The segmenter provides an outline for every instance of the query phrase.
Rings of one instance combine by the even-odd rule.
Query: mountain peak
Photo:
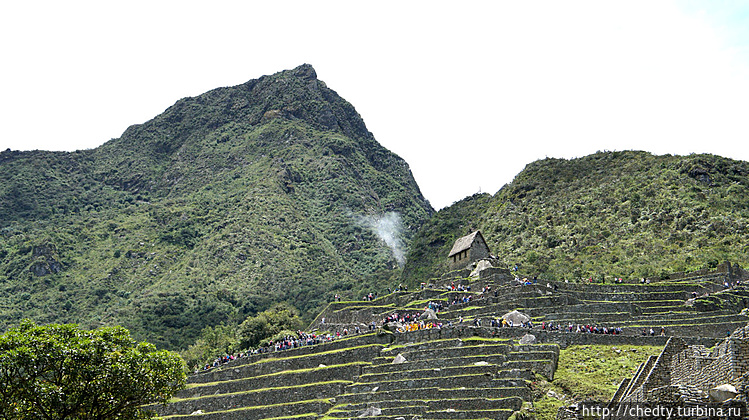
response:
[[[312,65],[305,63],[293,69],[292,72],[295,76],[309,81],[317,79],[317,75],[315,70]]]

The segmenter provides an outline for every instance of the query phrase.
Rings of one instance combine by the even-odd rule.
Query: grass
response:
[[[206,395],[198,397],[182,398],[173,398],[168,402],[171,403],[183,401],[198,400],[205,398],[222,397],[226,396],[247,394],[271,391],[283,389],[300,388],[331,384],[351,384],[353,381],[336,380],[295,385],[290,385],[274,387],[261,388],[244,391],[240,391],[228,393]]]
[[[278,361],[291,360],[303,358],[312,356],[329,355],[346,351],[357,349],[361,349],[371,347],[384,347],[384,344],[367,344],[365,345],[355,346],[319,352],[314,352],[307,354],[283,357],[271,357],[262,359],[252,363],[247,366]],[[334,342],[339,342],[345,339],[341,339]],[[318,346],[325,343],[321,343],[315,346]],[[366,334],[369,335],[375,335],[374,334]]]
[[[258,379],[266,378],[278,375],[282,375],[289,374],[309,372],[327,369],[332,369],[347,366],[361,365],[359,366],[371,365],[371,362],[356,361],[356,362],[318,367],[302,369],[289,370],[285,370],[268,374],[261,375],[243,378],[202,383],[193,383],[187,385],[187,389],[208,386],[213,386],[224,383],[236,382],[240,381]]]
[[[310,400],[298,401],[290,403],[285,403],[271,404],[262,406],[244,407],[236,408],[227,410],[223,410],[208,412],[204,412],[204,414],[226,413],[242,411],[270,408],[281,406],[301,405],[302,404],[319,403],[330,404],[329,399],[314,399]],[[174,415],[170,416],[160,417],[160,419],[169,419],[190,418],[192,415]]]
[[[268,418],[264,420],[278,420],[293,419],[306,418],[308,417],[313,418],[317,418],[318,414],[319,413],[312,412],[308,413],[304,413],[295,415],[279,417]]]
[[[612,398],[622,380],[633,375],[640,364],[652,355],[658,355],[663,348],[659,346],[605,345],[575,345],[560,351],[559,361],[554,380],[550,382],[538,375],[532,386],[534,397],[534,406],[538,420],[555,419],[559,407],[584,399],[595,401],[606,402]],[[560,398],[550,396],[549,391],[556,393]]]

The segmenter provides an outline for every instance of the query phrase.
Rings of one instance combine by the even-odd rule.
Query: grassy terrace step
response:
[[[483,345],[469,345],[458,347],[443,348],[438,350],[426,349],[420,350],[394,349],[387,353],[383,352],[383,355],[390,353],[394,355],[401,353],[408,361],[427,360],[438,358],[452,358],[468,356],[506,354],[511,350],[511,344],[487,344]]]
[[[506,409],[500,410],[479,410],[457,411],[452,412],[448,411],[428,412],[425,414],[425,418],[432,419],[482,419],[505,420],[509,419],[516,410]]]
[[[705,288],[705,283],[693,282],[681,282],[677,283],[630,284],[626,283],[618,284],[599,284],[577,283],[555,283],[559,286],[557,292],[574,293],[650,293],[664,292],[697,291],[699,294],[702,289],[706,292],[714,290],[711,288]]]
[[[531,397],[531,392],[529,387],[524,383],[518,383],[518,386],[510,387],[502,387],[470,388],[466,387],[454,388],[445,388],[435,387],[411,389],[407,395],[417,399],[433,400],[444,399],[495,398],[519,397],[526,401],[530,401]],[[337,404],[350,404],[357,407],[382,401],[391,401],[405,398],[402,390],[388,391],[378,391],[376,392],[368,392],[352,394],[343,394],[336,397]]]
[[[345,364],[307,369],[291,370],[243,379],[227,380],[209,383],[191,384],[178,394],[178,398],[198,397],[196,396],[232,393],[267,388],[274,388],[286,386],[290,384],[307,384],[339,380],[350,381],[356,376],[360,375],[363,367],[371,364],[367,362],[355,362]]]
[[[321,364],[325,364],[334,361],[338,364],[342,364],[365,360],[370,360],[378,355],[385,346],[381,344],[370,344],[357,347],[338,349],[309,354],[291,354],[286,357],[278,357],[262,359],[250,364],[242,364],[234,366],[227,366],[202,375],[191,377],[189,383],[202,383],[245,378],[275,373],[288,370],[294,370],[317,367]]]
[[[310,413],[305,413],[293,415],[276,417],[270,417],[262,420],[317,420],[320,416],[318,413],[312,412]]]
[[[677,299],[673,300],[651,300],[637,301],[635,304],[642,309],[654,307],[675,307],[684,306],[686,301],[685,299]]]
[[[457,336],[459,338],[444,338],[424,339],[418,335],[425,330],[410,332],[403,334],[395,334],[396,339],[395,342],[400,344],[395,344],[383,350],[383,353],[388,353],[396,354],[404,349],[415,351],[420,350],[437,349],[466,346],[514,344],[514,340],[506,338],[485,337],[478,335]]]
[[[275,388],[266,388],[240,392],[203,396],[191,398],[175,398],[167,406],[155,408],[157,412],[162,416],[185,414],[189,414],[199,410],[206,412],[228,410],[243,407],[248,407],[265,405],[270,401],[280,401],[288,403],[308,400],[312,398],[317,399],[331,398],[342,393],[346,385],[351,385],[352,381],[332,381],[324,383],[297,385],[292,385]]]
[[[504,310],[504,308],[525,307],[536,307],[540,308],[567,305],[571,305],[579,303],[577,298],[563,294],[542,295],[537,293],[533,293],[526,296],[506,299],[502,298],[476,298],[469,302],[457,305],[452,305],[442,311],[447,315],[453,316],[470,315],[470,311],[477,308],[494,307],[498,310]]]
[[[439,320],[451,320],[454,322],[461,317],[466,318],[471,318],[486,313],[498,314],[495,316],[500,316],[515,309],[521,305],[515,304],[480,306],[475,304],[462,310],[448,311],[442,311],[438,314]]]
[[[310,400],[289,403],[284,403],[259,406],[236,408],[236,409],[205,412],[202,414],[173,415],[160,418],[165,419],[174,420],[178,419],[203,420],[235,420],[258,419],[265,419],[283,417],[288,418],[297,415],[309,415],[309,413],[315,413],[320,414],[326,412],[332,407],[332,403],[328,399]]]
[[[614,301],[593,301],[582,299],[579,300],[584,303],[566,305],[557,307],[568,313],[581,313],[581,314],[594,312],[601,313],[637,313],[640,309],[639,302],[636,304],[628,302]],[[552,308],[527,308],[532,311],[542,313]],[[684,301],[678,301],[682,303]]]
[[[466,338],[450,338],[433,340],[395,345],[389,347],[383,350],[383,354],[391,353],[394,355],[400,352],[409,351],[428,350],[432,350],[464,346],[474,346],[484,344],[511,344],[514,342],[509,339],[489,339],[474,337],[468,337]]]
[[[403,370],[412,370],[455,367],[474,365],[476,363],[485,362],[496,365],[502,365],[508,358],[503,354],[488,354],[486,355],[475,355],[462,357],[442,358],[437,358],[414,361],[409,361],[399,364],[381,364],[363,368],[363,374],[375,374],[402,371]]]
[[[689,310],[688,307],[682,306],[683,307],[675,306],[653,306],[647,307],[642,309],[643,315],[665,314],[669,312]]]
[[[518,308],[523,308],[529,316],[533,316],[544,315],[548,313],[558,312],[567,313],[580,313],[582,314],[595,312],[606,313],[617,313],[617,312],[638,314],[641,310],[641,307],[635,303],[624,301],[602,301],[577,299],[575,304],[562,304],[554,306],[539,307],[521,306]]]
[[[641,291],[643,292],[630,292],[610,293],[598,292],[572,293],[564,292],[567,294],[585,302],[628,302],[635,303],[653,301],[681,301],[683,302],[692,297],[691,291],[683,290],[679,291],[655,292]]]
[[[681,314],[670,317],[666,315],[662,316],[641,316],[609,322],[593,319],[564,319],[558,320],[559,325],[567,326],[570,322],[574,325],[590,325],[627,327],[636,326],[662,326],[692,324],[717,324],[725,322],[741,322],[746,323],[749,319],[745,316],[737,314],[728,314],[714,315],[709,312],[692,312],[687,314]]]
[[[683,310],[671,311],[667,313],[652,313],[640,315],[638,318],[642,318],[646,317],[653,320],[662,319],[666,320],[671,319],[693,319],[697,316],[717,316],[738,315],[737,311],[733,310],[721,310],[700,312],[687,307],[682,308],[687,310]]]
[[[631,319],[632,314],[627,312],[609,313],[596,313],[580,314],[558,313],[550,313],[545,316],[539,317],[533,317],[534,324],[539,324],[542,322],[558,324],[564,323],[564,325],[567,325],[569,320],[574,319],[578,323],[585,324],[592,323],[596,324],[617,322],[623,319]],[[583,323],[582,321],[589,321]]]
[[[419,416],[423,417],[426,412],[429,408],[423,401],[411,400],[406,401],[397,401],[401,404],[394,407],[376,407],[381,409],[381,415],[376,417],[384,416],[389,417],[396,417],[394,416],[411,418],[415,416]],[[360,409],[353,409],[349,410],[344,408],[334,408],[325,414],[325,418],[340,419],[345,419],[356,418],[368,407],[364,407]]]
[[[339,349],[356,347],[364,345],[380,343],[381,344],[388,344],[392,339],[392,334],[380,331],[381,332],[369,332],[356,335],[352,335],[330,341],[308,346],[304,346],[290,349],[249,355],[235,360],[208,371],[202,371],[188,378],[188,382],[201,382],[201,377],[207,376],[211,382],[210,376],[214,373],[221,370],[230,369],[246,364],[254,363],[261,360],[276,358],[284,358],[301,355],[305,355]]]
[[[361,383],[378,382],[387,380],[394,381],[412,379],[437,378],[448,377],[459,375],[494,375],[499,369],[499,365],[488,365],[476,366],[466,366],[439,368],[421,369],[405,371],[398,371],[385,373],[363,374],[358,377],[357,381]]]
[[[486,346],[490,345],[499,346],[505,345],[510,346],[514,345],[514,340],[505,338],[492,338],[468,337],[463,339],[457,339],[453,338],[445,339],[440,339],[422,342],[410,343],[403,345],[397,345],[386,348],[381,352],[381,356],[373,358],[372,361],[373,365],[386,364],[391,363],[396,355],[400,353],[404,354],[416,352],[424,350],[444,357],[439,351],[446,348],[478,346]],[[487,349],[479,352],[486,353]]]
[[[726,322],[742,322],[746,323],[749,319],[742,315],[736,314],[711,315],[711,313],[692,312],[685,315],[679,314],[669,318],[668,313],[641,316],[608,321],[596,318],[573,318],[554,320],[554,325],[558,325],[566,327],[571,323],[574,327],[581,325],[622,327],[626,330],[628,327],[657,326],[684,325],[705,324],[716,324]],[[540,321],[535,323],[540,325]]]
[[[529,370],[542,375],[552,381],[553,379],[556,368],[556,361],[549,359],[541,359],[539,360],[511,360],[504,363],[501,368],[504,369],[522,369]]]
[[[271,417],[262,420],[316,420],[321,416],[317,413],[311,412],[313,413],[306,413],[294,415],[275,417]]]
[[[707,324],[698,322],[692,323],[686,323],[666,326],[666,332],[668,336],[691,337],[725,338],[727,334],[738,328],[747,325],[746,317],[743,321],[739,321],[711,324]],[[625,328],[625,333],[632,335],[639,335],[642,329],[651,327],[649,324],[636,327],[630,327],[629,331]],[[657,335],[661,332],[657,329],[658,325],[652,325]]]
[[[506,398],[492,399],[484,398],[462,399],[443,399],[427,401],[431,411],[437,411],[451,409],[464,411],[469,410],[495,410],[504,409],[519,410],[522,405],[522,399],[518,397],[508,397]]]
[[[410,379],[389,380],[385,378],[378,382],[372,381],[365,383],[355,383],[346,387],[346,393],[351,394],[371,392],[376,388],[378,392],[405,390],[438,386],[445,388],[458,388],[462,387],[471,388],[496,388],[524,386],[527,380],[523,378],[495,378],[495,375],[487,374],[479,375],[471,374],[458,375],[441,377],[433,377]]]
[[[514,411],[519,410],[522,405],[522,399],[518,397],[498,398],[500,399],[480,398],[450,399],[423,400],[419,399],[407,400],[397,400],[388,402],[374,403],[367,404],[348,409],[344,406],[338,406],[326,414],[333,418],[347,418],[358,417],[360,412],[371,406],[380,408],[383,416],[406,416],[421,415],[425,418],[432,418],[432,414],[441,412],[450,413],[481,411],[493,419],[493,412],[504,410]],[[464,418],[462,414],[454,418]]]
[[[555,361],[558,359],[559,351],[538,351],[531,351],[513,352],[507,355],[506,359],[507,361],[536,360],[551,360]]]

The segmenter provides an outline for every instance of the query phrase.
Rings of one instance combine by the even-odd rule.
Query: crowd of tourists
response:
[[[300,330],[296,332],[296,335],[291,335],[285,336],[277,340],[270,340],[265,344],[254,349],[234,354],[225,355],[217,358],[211,363],[202,366],[202,370],[210,370],[237,359],[247,357],[252,355],[287,350],[295,348],[314,345],[335,340],[344,336],[349,335],[349,330],[346,328],[335,333],[318,334],[305,332]],[[361,331],[359,326],[355,326],[353,333],[359,334]],[[201,370],[195,365],[195,373]]]
[[[361,334],[361,329],[359,325],[353,324],[351,330],[344,328],[338,331],[321,334],[299,331],[294,335],[283,337],[275,341],[269,341],[266,345],[234,355],[225,355],[202,367],[203,370],[208,370],[240,358],[256,354],[287,350],[332,341],[351,334]],[[502,328],[515,327],[531,329],[538,328],[543,331],[562,331],[570,333],[580,333],[618,335],[624,332],[622,327],[601,326],[586,324],[565,324],[543,321],[538,325],[529,320],[517,322],[502,317],[489,319],[489,326],[493,328]],[[396,323],[400,324],[397,331],[402,333],[437,328],[453,327],[453,321],[448,319],[445,323],[435,320],[420,320],[421,312],[394,312],[381,319],[379,323],[372,321],[366,326],[370,332],[389,323]],[[453,297],[449,297],[444,301],[438,300],[429,302],[424,309],[429,309],[437,313],[441,312],[447,306],[462,304],[471,302],[474,298],[473,294],[461,293],[455,293]],[[452,282],[446,287],[448,291],[458,292],[471,292],[471,286]],[[484,298],[491,295],[492,289],[490,285],[485,285],[476,298]],[[537,284],[538,278],[529,279],[525,278],[521,280],[516,277],[516,281],[520,284]],[[470,320],[475,328],[484,326],[483,320],[477,317]],[[363,297],[364,301],[371,301],[377,298],[376,293],[370,292]],[[656,330],[651,328],[642,330],[642,335],[656,336]],[[407,287],[399,284],[394,291],[408,291]],[[456,321],[459,325],[464,323],[463,317],[459,316]],[[341,301],[341,296],[337,294],[333,296],[336,302]],[[659,335],[665,335],[665,329],[661,326]],[[621,283],[624,279],[618,278],[614,282]],[[392,293],[393,289],[387,288],[388,293]],[[557,288],[547,284],[547,288]],[[696,297],[698,293],[694,292],[692,298]],[[325,317],[320,324],[325,325]],[[494,297],[499,293],[495,289]],[[645,284],[647,279],[640,279]],[[422,290],[426,285],[422,284]]]
[[[429,329],[434,329],[432,328],[440,329],[444,326],[442,322],[426,321],[428,322],[422,321],[414,321],[403,325],[396,330],[401,333]]]
[[[413,321],[417,321],[420,315],[419,313],[410,313],[400,314],[395,312],[389,315],[388,315],[382,319],[381,324],[382,325],[389,323],[409,323]]]

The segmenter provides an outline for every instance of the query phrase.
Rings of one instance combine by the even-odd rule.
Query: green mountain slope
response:
[[[645,152],[626,151],[622,152],[604,152],[573,160],[545,159],[531,163],[508,185],[492,196],[486,194],[469,197],[437,213],[414,238],[403,276],[409,280],[438,275],[446,270],[446,256],[455,239],[474,229],[481,229],[492,251],[510,268],[519,267],[519,275],[559,279],[597,279],[656,277],[668,273],[713,267],[726,259],[746,267],[749,263],[749,163],[711,155],[655,156]]]
[[[399,266],[411,237],[433,211],[421,194],[405,162],[378,144],[354,108],[318,79],[311,65],[301,67],[181,100],[151,121],[130,127],[123,135],[95,149],[70,153],[4,151],[0,157],[0,205],[0,331],[26,316],[41,322],[80,322],[87,326],[119,323],[132,331],[134,336],[170,348],[185,348],[207,324],[236,323],[278,301],[287,301],[310,316],[336,292],[358,293],[370,280]]]

